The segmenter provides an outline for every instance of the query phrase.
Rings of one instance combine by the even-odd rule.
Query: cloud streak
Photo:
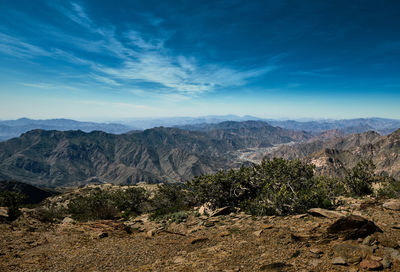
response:
[[[131,29],[121,34],[117,34],[116,27],[111,25],[105,26],[98,26],[87,13],[84,7],[72,1],[67,9],[65,6],[53,6],[69,20],[75,23],[89,34],[89,38],[65,33],[61,28],[54,33],[47,33],[50,39],[52,34],[54,39],[59,39],[83,52],[97,55],[100,57],[88,57],[86,53],[80,55],[70,49],[59,47],[46,49],[38,45],[32,44],[9,35],[0,33],[0,52],[20,58],[33,58],[41,56],[63,61],[78,67],[84,66],[89,69],[89,76],[85,79],[96,83],[100,83],[110,87],[121,88],[139,87],[143,84],[152,84],[158,87],[144,89],[147,91],[165,95],[166,100],[170,98],[180,100],[198,96],[207,92],[211,92],[220,88],[244,85],[252,79],[266,74],[279,68],[271,60],[271,64],[251,69],[239,69],[223,63],[209,63],[205,60],[199,59],[174,53],[165,46],[166,39],[157,37],[146,37],[136,29]],[[163,21],[149,14],[149,19],[153,25],[158,26]],[[102,57],[113,59],[112,64],[102,61]]]

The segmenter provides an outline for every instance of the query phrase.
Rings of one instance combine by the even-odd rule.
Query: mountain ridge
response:
[[[53,187],[68,185],[79,185],[94,182],[105,182],[109,181],[118,184],[144,182],[152,183],[165,182],[181,182],[197,175],[211,173],[218,170],[237,166],[232,152],[240,148],[270,146],[274,144],[296,141],[310,138],[309,134],[298,132],[292,132],[282,129],[273,127],[266,123],[255,123],[237,122],[230,124],[230,128],[226,130],[222,129],[213,130],[209,133],[161,127],[145,130],[141,132],[129,133],[118,135],[97,131],[87,133],[82,131],[64,131],[34,130],[24,133],[18,138],[14,138],[0,144],[0,178],[7,179],[15,179],[28,182],[32,184]]]

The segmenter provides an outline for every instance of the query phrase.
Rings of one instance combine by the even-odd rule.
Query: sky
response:
[[[0,119],[33,118],[70,118],[80,120],[114,120],[126,118],[219,115],[232,114],[270,118],[330,118],[383,117],[400,119],[400,1],[297,0],[251,1],[229,0],[192,1],[168,0],[59,1],[0,0]]]

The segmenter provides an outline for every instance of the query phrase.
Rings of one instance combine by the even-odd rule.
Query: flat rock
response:
[[[372,245],[375,241],[375,238],[371,235],[370,235],[366,237],[362,240],[362,244],[364,245],[368,245],[368,246]]]
[[[263,231],[264,230],[259,230],[252,233],[257,237],[260,237]]]
[[[303,218],[307,216],[307,214],[297,214],[299,215],[294,215],[293,217],[294,219],[298,219]]]
[[[226,206],[227,207],[224,207],[217,209],[212,212],[211,211],[210,217],[218,216],[223,215],[229,215],[231,211],[231,208]]]
[[[274,226],[271,224],[265,224],[260,227],[263,229],[272,229]]]
[[[333,259],[332,262],[333,265],[347,265],[347,262],[345,258],[343,257],[337,257]]]
[[[228,231],[222,231],[224,232],[220,232],[218,235],[218,236],[223,237],[229,236],[231,233]]]
[[[360,263],[360,267],[364,269],[371,270],[379,270],[383,268],[383,264],[378,261],[373,260],[369,259],[365,259]]]
[[[285,269],[290,268],[292,265],[280,262],[276,262],[272,263],[263,265],[260,267],[260,271],[285,271]]]
[[[392,262],[388,257],[386,257],[384,258],[383,259],[381,262],[384,270],[385,269],[390,268],[392,264]]]
[[[155,234],[156,233],[156,229],[152,229],[148,231],[147,231],[146,235],[148,238],[152,238]]]
[[[206,237],[197,237],[193,238],[188,241],[190,244],[194,244],[207,241],[209,239]]]
[[[69,224],[74,222],[74,220],[73,219],[69,217],[65,217],[62,222],[64,224]]]
[[[310,251],[311,253],[318,254],[323,254],[324,253],[321,249],[317,248],[311,248]]]
[[[181,264],[185,262],[185,259],[183,257],[179,256],[178,256],[174,258],[174,263],[179,264]]]
[[[340,218],[344,216],[345,216],[345,214],[341,212],[329,210],[324,209],[320,208],[313,208],[308,210],[308,213],[314,216],[317,216],[324,217],[332,219]]]
[[[400,252],[397,250],[389,247],[385,247],[384,250],[384,255],[394,261],[400,261]]]
[[[382,206],[383,208],[391,210],[400,211],[400,201],[398,200],[391,200],[387,202],[385,202]]]
[[[383,231],[372,222],[360,216],[356,215],[351,215],[349,216],[343,217],[339,219],[329,226],[327,230],[329,234],[337,234],[343,236],[344,240],[362,238],[367,237],[367,236],[376,232],[381,232]]]
[[[385,234],[381,233],[375,233],[373,236],[376,241],[380,244],[385,247],[393,248],[397,248],[398,246],[398,242],[396,241],[391,237]]]
[[[0,217],[8,217],[8,207],[0,207]]]
[[[373,253],[373,249],[367,246],[359,245],[355,245],[344,243],[340,244],[338,244],[334,246],[333,245],[333,250],[336,256],[339,256],[344,257],[347,259],[359,259],[364,258],[368,255]]]

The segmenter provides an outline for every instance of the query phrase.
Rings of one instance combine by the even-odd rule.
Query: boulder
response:
[[[208,203],[205,203],[200,207],[198,211],[200,215],[207,215],[211,214],[212,210],[212,207],[210,202],[206,202]]]
[[[385,202],[382,206],[383,208],[391,210],[400,211],[400,200],[391,200],[387,202]]]
[[[384,255],[388,258],[389,258],[394,261],[400,261],[400,252],[397,250],[392,248],[386,247],[384,249]]]
[[[63,224],[70,224],[74,222],[74,220],[73,219],[69,217],[65,217],[62,221]]]
[[[396,241],[391,237],[382,233],[375,233],[373,236],[374,239],[381,245],[385,247],[393,248],[397,248],[399,246],[397,241]]]
[[[335,256],[337,256],[342,257],[346,259],[352,260],[352,263],[357,262],[354,260],[360,260],[368,255],[373,253],[373,250],[368,247],[369,246],[355,245],[344,243],[342,244],[338,244],[333,247],[333,249]]]
[[[336,234],[342,236],[345,240],[352,239],[363,238],[367,236],[376,232],[381,232],[383,231],[372,222],[360,216],[356,215],[351,215],[349,216],[343,217],[339,219],[329,226],[327,230],[329,234]]]

